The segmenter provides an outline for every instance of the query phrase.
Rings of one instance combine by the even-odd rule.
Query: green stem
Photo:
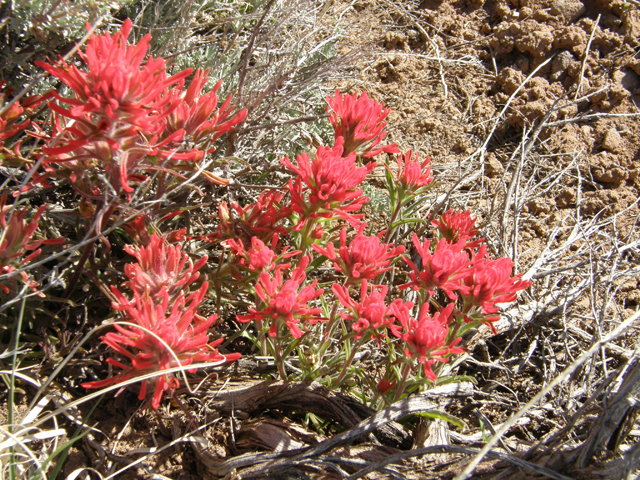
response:
[[[359,348],[363,344],[362,339],[364,336],[360,339],[355,341],[355,344],[354,344],[350,354],[345,363],[341,372],[336,380],[335,384],[332,384],[331,389],[335,389],[339,387],[346,375],[348,369],[351,365]]]
[[[396,220],[401,211],[404,199],[404,195],[400,192],[398,195],[398,200],[394,210],[392,214],[386,234],[385,233],[384,243],[389,243],[391,237],[393,232],[392,226]]]
[[[312,242],[309,241],[317,220],[309,218],[306,222],[305,225],[300,233],[300,246],[299,248],[301,252],[298,257],[297,265],[299,265],[302,259],[305,255],[308,249]]]
[[[267,337],[266,332],[263,331],[263,325],[261,320],[257,320],[259,321],[256,321],[257,328],[260,336],[260,342],[261,352],[262,356],[267,356],[268,352],[267,347]]]
[[[275,362],[277,366],[278,370],[280,376],[283,381],[287,381],[288,379],[286,372],[284,368],[284,364],[282,356],[282,350],[280,342],[280,338],[278,334],[277,336],[273,338],[274,356]],[[277,330],[279,333],[279,328]]]
[[[318,351],[321,357],[323,357],[326,350],[331,342],[332,335],[332,331],[336,322],[338,306],[337,301],[334,304],[334,305],[326,327],[326,330],[319,348]]]
[[[401,375],[401,379],[394,399],[394,403],[398,401],[401,397],[404,392],[407,378],[411,370],[411,365],[410,361],[406,361],[402,366]]]

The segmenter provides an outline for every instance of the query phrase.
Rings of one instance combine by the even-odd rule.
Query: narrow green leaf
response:
[[[463,430],[467,430],[466,424],[460,419],[452,415],[436,410],[429,410],[429,411],[418,413],[417,415],[428,418],[444,420],[458,427]]]

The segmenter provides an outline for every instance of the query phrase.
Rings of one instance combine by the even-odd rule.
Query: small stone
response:
[[[573,55],[568,50],[562,50],[552,61],[552,73],[550,77],[550,81],[558,81],[566,74],[567,70],[572,63],[575,59]]]
[[[633,71],[626,68],[622,70],[617,70],[613,72],[611,76],[613,81],[617,84],[621,86],[633,94],[640,86],[640,79],[637,74]]]
[[[573,23],[578,20],[583,13],[585,13],[586,9],[585,5],[578,0],[554,0],[551,4],[550,13],[554,15],[562,15],[566,22]]]
[[[602,144],[602,148],[609,151],[613,153],[619,152],[622,143],[622,139],[619,133],[614,129],[610,129],[605,132]]]
[[[492,178],[500,176],[504,173],[504,169],[503,165],[499,162],[494,153],[490,152],[486,157],[485,168],[485,173],[487,177]]]
[[[575,189],[570,187],[565,187],[556,198],[556,203],[557,207],[561,208],[565,208],[570,207],[575,205],[577,197]]]

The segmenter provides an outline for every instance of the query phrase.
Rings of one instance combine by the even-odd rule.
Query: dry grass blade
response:
[[[576,370],[586,362],[602,348],[606,344],[613,341],[640,323],[640,312],[636,312],[619,325],[615,330],[604,338],[594,344],[590,349],[585,352],[574,362],[570,365],[549,384],[538,392],[532,399],[505,422],[496,433],[473,459],[461,474],[456,477],[456,480],[464,480],[472,475],[474,470],[484,457],[496,444],[503,435],[523,416],[546,395],[556,387],[561,384]]]

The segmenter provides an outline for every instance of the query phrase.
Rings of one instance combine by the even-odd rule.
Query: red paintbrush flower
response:
[[[358,216],[350,215],[361,208],[369,199],[362,196],[363,191],[357,188],[364,180],[367,174],[376,166],[372,163],[363,167],[357,167],[355,154],[343,156],[342,141],[337,141],[333,148],[319,146],[315,157],[311,161],[307,154],[296,156],[296,166],[287,157],[281,160],[282,164],[297,174],[295,181],[289,180],[292,210],[302,217],[295,229],[300,229],[307,219],[320,217],[331,218],[338,214],[347,220],[356,227]]]
[[[373,157],[384,151],[388,153],[399,153],[399,150],[395,144],[378,146],[387,134],[384,130],[386,124],[385,119],[389,113],[389,109],[369,98],[366,92],[360,95],[341,95],[337,89],[335,96],[326,98],[328,105],[329,119],[334,129],[336,141],[340,137],[344,139],[344,156],[348,156],[353,153],[365,157]]]
[[[484,314],[492,314],[498,312],[496,304],[512,302],[516,300],[518,292],[531,286],[532,282],[520,279],[523,274],[512,276],[514,264],[509,258],[501,258],[491,261],[486,259],[486,247],[482,247],[476,256],[473,267],[468,270],[461,281],[467,288],[459,293],[465,305],[465,311],[474,306],[481,307]]]
[[[447,338],[455,304],[451,303],[441,311],[429,316],[427,306],[423,307],[418,319],[411,318],[409,308],[399,304],[393,306],[393,312],[400,324],[391,325],[390,328],[395,336],[405,341],[407,345],[405,352],[407,357],[418,357],[418,361],[423,365],[425,376],[434,382],[437,378],[431,367],[436,362],[448,362],[447,355],[463,353],[464,349],[456,346],[461,340],[460,336],[447,345]]]
[[[165,59],[146,56],[151,38],[148,34],[135,45],[128,45],[127,40],[131,27],[131,20],[126,20],[119,32],[112,36],[108,33],[93,36],[89,39],[85,53],[78,53],[88,68],[86,72],[62,60],[55,66],[41,61],[36,64],[66,84],[74,93],[73,98],[64,98],[53,92],[59,103],[70,105],[67,109],[52,101],[48,105],[58,116],[54,121],[53,135],[44,139],[50,144],[42,150],[46,153],[45,164],[65,164],[65,168],[73,162],[82,162],[80,166],[70,165],[74,172],[57,172],[49,166],[47,175],[66,174],[75,186],[79,176],[91,176],[83,172],[95,166],[105,171],[115,192],[134,192],[129,181],[146,181],[146,172],[159,171],[181,177],[181,171],[194,172],[193,165],[181,163],[199,161],[206,155],[200,148],[213,152],[209,144],[245,119],[246,109],[231,116],[236,108],[230,106],[230,97],[218,110],[216,93],[219,85],[211,92],[202,95],[202,89],[207,80],[206,71],[198,71],[187,90],[183,92],[184,81],[193,71],[188,68],[168,78]],[[208,172],[201,172],[205,177],[217,184],[228,183]],[[86,187],[79,192],[88,195],[92,193]],[[72,123],[60,121],[62,117],[73,119]],[[36,178],[42,183],[46,175]]]
[[[398,169],[396,176],[397,182],[404,191],[416,194],[423,192],[424,188],[432,184],[434,179],[431,175],[430,157],[427,157],[421,164],[417,155],[413,158],[413,153],[410,149],[405,155],[399,155],[397,159]],[[386,166],[387,170],[391,173],[390,167]]]
[[[231,209],[225,201],[218,206],[219,214],[219,224],[216,231],[200,238],[211,242],[219,240],[223,242],[231,239],[241,242],[245,248],[249,248],[253,237],[256,237],[264,243],[271,241],[274,234],[285,235],[289,232],[283,225],[277,225],[291,214],[291,209],[282,204],[283,194],[273,190],[262,192],[256,202],[243,207],[237,202],[231,203]]]
[[[14,103],[0,115],[0,149],[3,145],[4,140],[11,137],[28,126],[31,120],[27,118],[20,123],[16,123],[23,115],[29,111],[34,110],[40,106],[46,98],[42,96],[37,95],[35,96],[25,97]],[[6,81],[2,80],[0,83],[0,110],[5,106],[7,95],[12,94],[13,90],[9,89],[5,90]]]
[[[84,120],[90,117],[100,119],[106,128],[112,121],[130,125],[149,133],[163,129],[159,112],[169,113],[162,108],[172,99],[166,94],[169,86],[176,84],[191,74],[192,69],[187,69],[171,77],[166,76],[166,63],[164,59],[150,57],[145,61],[151,37],[148,33],[135,45],[128,45],[127,41],[132,24],[128,18],[123,24],[120,31],[112,36],[108,33],[101,35],[92,35],[88,41],[85,53],[79,52],[80,57],[87,65],[89,71],[85,72],[61,59],[58,66],[36,61],[35,64],[62,81],[73,90],[76,98],[64,98],[54,94],[58,101],[71,105],[68,111],[54,104],[50,104],[51,108],[64,116],[78,120]]]
[[[141,296],[145,295],[155,298],[164,291],[171,299],[199,278],[198,270],[206,264],[208,257],[204,255],[194,264],[187,253],[182,251],[179,245],[168,245],[163,238],[154,233],[151,237],[149,245],[141,247],[135,246],[126,246],[125,251],[136,258],[138,262],[125,265],[124,271],[129,280],[124,284],[133,290],[133,292]]]
[[[350,296],[348,288],[337,284],[333,285],[332,290],[340,302],[347,310],[341,312],[342,318],[350,322],[353,330],[357,333],[356,338],[359,339],[365,334],[370,334],[377,339],[384,337],[386,328],[394,323],[394,316],[392,306],[403,303],[400,299],[395,300],[390,306],[386,306],[385,299],[389,289],[387,286],[372,286],[371,292],[368,294],[368,284],[366,280],[362,280],[361,285],[361,289],[360,302],[355,302]],[[412,305],[410,302],[407,305],[410,309]]]
[[[275,268],[276,264],[280,264],[281,268],[288,268],[288,266],[282,265],[280,262],[285,259],[297,255],[301,251],[288,251],[289,247],[285,246],[280,253],[276,253],[278,242],[278,235],[274,233],[269,247],[257,237],[251,237],[251,248],[246,249],[242,242],[234,239],[230,239],[223,242],[223,246],[228,247],[236,257],[238,266],[253,272],[260,272],[264,270],[271,270]]]
[[[461,282],[471,266],[469,254],[464,251],[464,242],[452,244],[443,239],[438,242],[433,253],[431,253],[429,240],[425,239],[420,243],[415,233],[412,240],[421,258],[421,268],[417,267],[409,258],[402,257],[412,270],[410,274],[411,282],[398,287],[404,289],[411,287],[415,290],[424,289],[431,295],[435,295],[435,289],[438,288],[445,292],[451,300],[456,300],[457,296],[453,292],[467,292],[471,289]]]
[[[249,308],[249,315],[237,315],[237,321],[244,323],[254,320],[260,322],[264,320],[270,320],[270,337],[278,336],[280,325],[286,324],[294,338],[300,338],[303,334],[299,326],[300,322],[304,321],[312,325],[325,319],[319,316],[322,312],[321,308],[312,308],[307,303],[321,296],[325,290],[315,288],[317,283],[315,279],[312,284],[301,288],[306,277],[305,270],[309,262],[309,257],[303,257],[299,267],[294,269],[289,280],[284,280],[281,266],[276,267],[274,276],[263,270],[255,289],[263,308]]]
[[[353,239],[347,247],[346,230],[341,230],[340,235],[340,247],[337,255],[333,243],[328,243],[326,249],[314,244],[312,248],[317,252],[334,261],[334,268],[344,274],[348,279],[348,283],[356,283],[363,279],[372,280],[380,274],[392,268],[389,264],[405,251],[403,246],[393,247],[393,244],[385,244],[380,241],[381,236],[368,236],[361,234],[367,224],[362,224]]]
[[[211,143],[230,131],[247,117],[247,109],[242,110],[231,116],[235,111],[235,107],[231,106],[231,95],[218,109],[218,99],[216,94],[223,81],[218,82],[211,91],[202,95],[202,89],[209,79],[207,75],[210,69],[203,70],[197,69],[193,79],[185,92],[181,93],[179,100],[175,104],[166,119],[166,125],[163,138],[173,135],[177,131],[183,131],[194,143],[198,144],[202,142]]]
[[[478,231],[475,227],[475,223],[476,219],[471,217],[470,211],[460,212],[455,212],[451,209],[442,214],[440,220],[435,219],[431,221],[431,225],[436,226],[442,238],[446,239],[450,244],[456,244],[459,242],[466,242],[465,248],[469,249],[479,247],[484,240],[484,237],[471,242],[468,241],[477,235]]]
[[[7,280],[0,280],[0,290],[7,294],[11,292],[11,283],[9,275],[17,269],[24,266],[40,254],[42,245],[49,245],[60,244],[64,242],[64,238],[31,241],[38,227],[40,218],[46,209],[46,205],[41,206],[29,222],[25,222],[26,209],[19,209],[6,205],[7,196],[3,195],[0,199],[0,242],[0,275],[7,275]],[[21,272],[20,276],[25,283],[34,290],[39,286],[26,272]]]
[[[137,324],[149,331],[130,326],[114,325],[118,333],[110,332],[101,338],[104,343],[128,359],[132,365],[128,366],[112,358],[107,358],[107,363],[122,369],[122,373],[104,380],[82,383],[83,388],[93,389],[121,383],[131,378],[165,370],[178,366],[185,367],[195,362],[224,362],[237,360],[241,355],[237,353],[222,356],[216,348],[223,342],[222,338],[209,343],[208,330],[218,317],[214,315],[206,319],[200,316],[196,312],[206,293],[208,285],[206,281],[198,291],[186,298],[182,291],[171,305],[167,291],[163,290],[156,296],[152,297],[135,293],[133,301],[127,301],[118,290],[113,289],[119,301],[113,307],[122,311],[127,321]],[[157,410],[165,390],[171,393],[180,385],[178,379],[172,374],[163,374],[151,380],[143,380],[138,399],[142,400],[146,398],[148,383],[156,385],[151,404]]]

